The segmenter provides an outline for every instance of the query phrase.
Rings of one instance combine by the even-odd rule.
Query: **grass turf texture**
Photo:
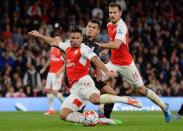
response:
[[[162,112],[113,112],[112,117],[123,121],[123,124],[114,126],[105,125],[98,125],[94,127],[86,127],[80,124],[76,124],[68,122],[62,121],[59,119],[59,115],[58,114],[54,116],[47,116],[43,115],[43,112],[0,112],[0,131],[183,131],[183,119],[179,121],[173,121],[169,123],[165,123],[164,118]]]

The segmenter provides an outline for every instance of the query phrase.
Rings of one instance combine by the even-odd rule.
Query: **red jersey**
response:
[[[50,63],[49,72],[53,73],[57,73],[62,67],[64,64],[64,59],[62,57],[60,49],[55,47],[51,47],[50,56]]]
[[[81,78],[89,74],[90,60],[93,56],[96,56],[96,54],[92,52],[92,50],[87,46],[83,44],[81,44],[81,46],[77,48],[72,48],[69,42],[62,43],[62,41],[59,45],[60,48],[66,52],[66,56],[67,60],[66,65],[66,75],[67,75],[70,86],[70,87]]]
[[[122,41],[122,44],[121,44],[119,49],[111,49],[111,62],[116,65],[124,66],[126,65],[130,65],[133,60],[133,59],[129,51],[128,42],[128,30],[126,25],[122,19],[120,19],[117,24],[112,24],[114,23],[110,22],[107,24],[108,32],[109,37],[110,41],[115,41],[113,40],[117,39]]]

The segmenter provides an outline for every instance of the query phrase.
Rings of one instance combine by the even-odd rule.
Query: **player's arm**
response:
[[[36,37],[42,40],[46,43],[47,43],[51,46],[55,46],[58,47],[59,46],[59,42],[60,42],[57,38],[53,38],[51,37],[45,36],[39,33],[38,31],[34,30],[27,33],[30,35]]]
[[[96,68],[99,72],[97,74],[98,76],[102,76],[107,75],[109,77],[111,77],[111,75],[107,68],[105,67],[104,63],[100,61],[99,57],[87,46],[82,46],[81,51],[82,56],[83,56],[88,59],[94,64]]]
[[[103,56],[104,54],[104,56],[108,54],[109,50],[110,49],[104,49],[100,54],[99,52],[99,56]]]
[[[103,48],[110,49],[119,49],[122,43],[122,41],[118,39],[115,39],[115,41],[111,41],[107,43],[98,43],[99,46]]]
[[[112,80],[110,79],[117,76],[117,74],[112,72],[111,72],[107,69],[105,65],[99,58],[95,56],[96,57],[92,57],[91,60],[91,62],[95,65],[96,69],[95,68],[96,74],[96,76],[97,80],[101,80],[107,82],[108,80]]]
[[[49,59],[41,70],[40,69],[40,74],[43,74],[48,66],[49,66],[50,62],[50,61]]]
[[[102,70],[104,73],[108,74],[109,72],[107,68],[105,67],[104,63],[100,60],[98,56],[95,56],[91,58],[91,61],[95,66],[98,70]]]
[[[126,35],[128,32],[127,28],[124,26],[119,24],[117,27],[116,32],[115,39],[114,37],[115,40],[114,41],[110,41],[107,43],[102,43],[98,45],[100,46],[107,49],[119,49],[121,45],[121,44],[125,44],[126,42]]]

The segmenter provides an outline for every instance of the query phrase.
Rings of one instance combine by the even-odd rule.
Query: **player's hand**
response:
[[[118,74],[112,71],[107,71],[109,72],[105,72],[105,77],[103,77],[102,81],[107,81],[113,79],[118,76]]]
[[[27,33],[29,34],[29,35],[37,37],[41,36],[41,35],[38,31],[34,30]]]
[[[111,71],[109,72],[110,76],[115,77],[117,77],[119,75],[115,72]]]
[[[101,43],[95,42],[97,45],[101,46]]]
[[[108,54],[109,50],[110,49],[104,49],[100,54],[100,56],[104,56]]]
[[[56,75],[57,80],[60,76],[62,74],[60,73],[62,72],[57,72]]]
[[[99,69],[96,68],[95,71],[95,73],[97,81],[101,80],[105,77],[103,72]]]

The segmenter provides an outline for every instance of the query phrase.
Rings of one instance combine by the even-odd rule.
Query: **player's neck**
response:
[[[115,22],[113,22],[111,21],[113,25],[117,25],[117,23],[121,20],[119,19]]]
[[[86,37],[89,41],[93,41],[94,39],[94,37],[86,36]]]

